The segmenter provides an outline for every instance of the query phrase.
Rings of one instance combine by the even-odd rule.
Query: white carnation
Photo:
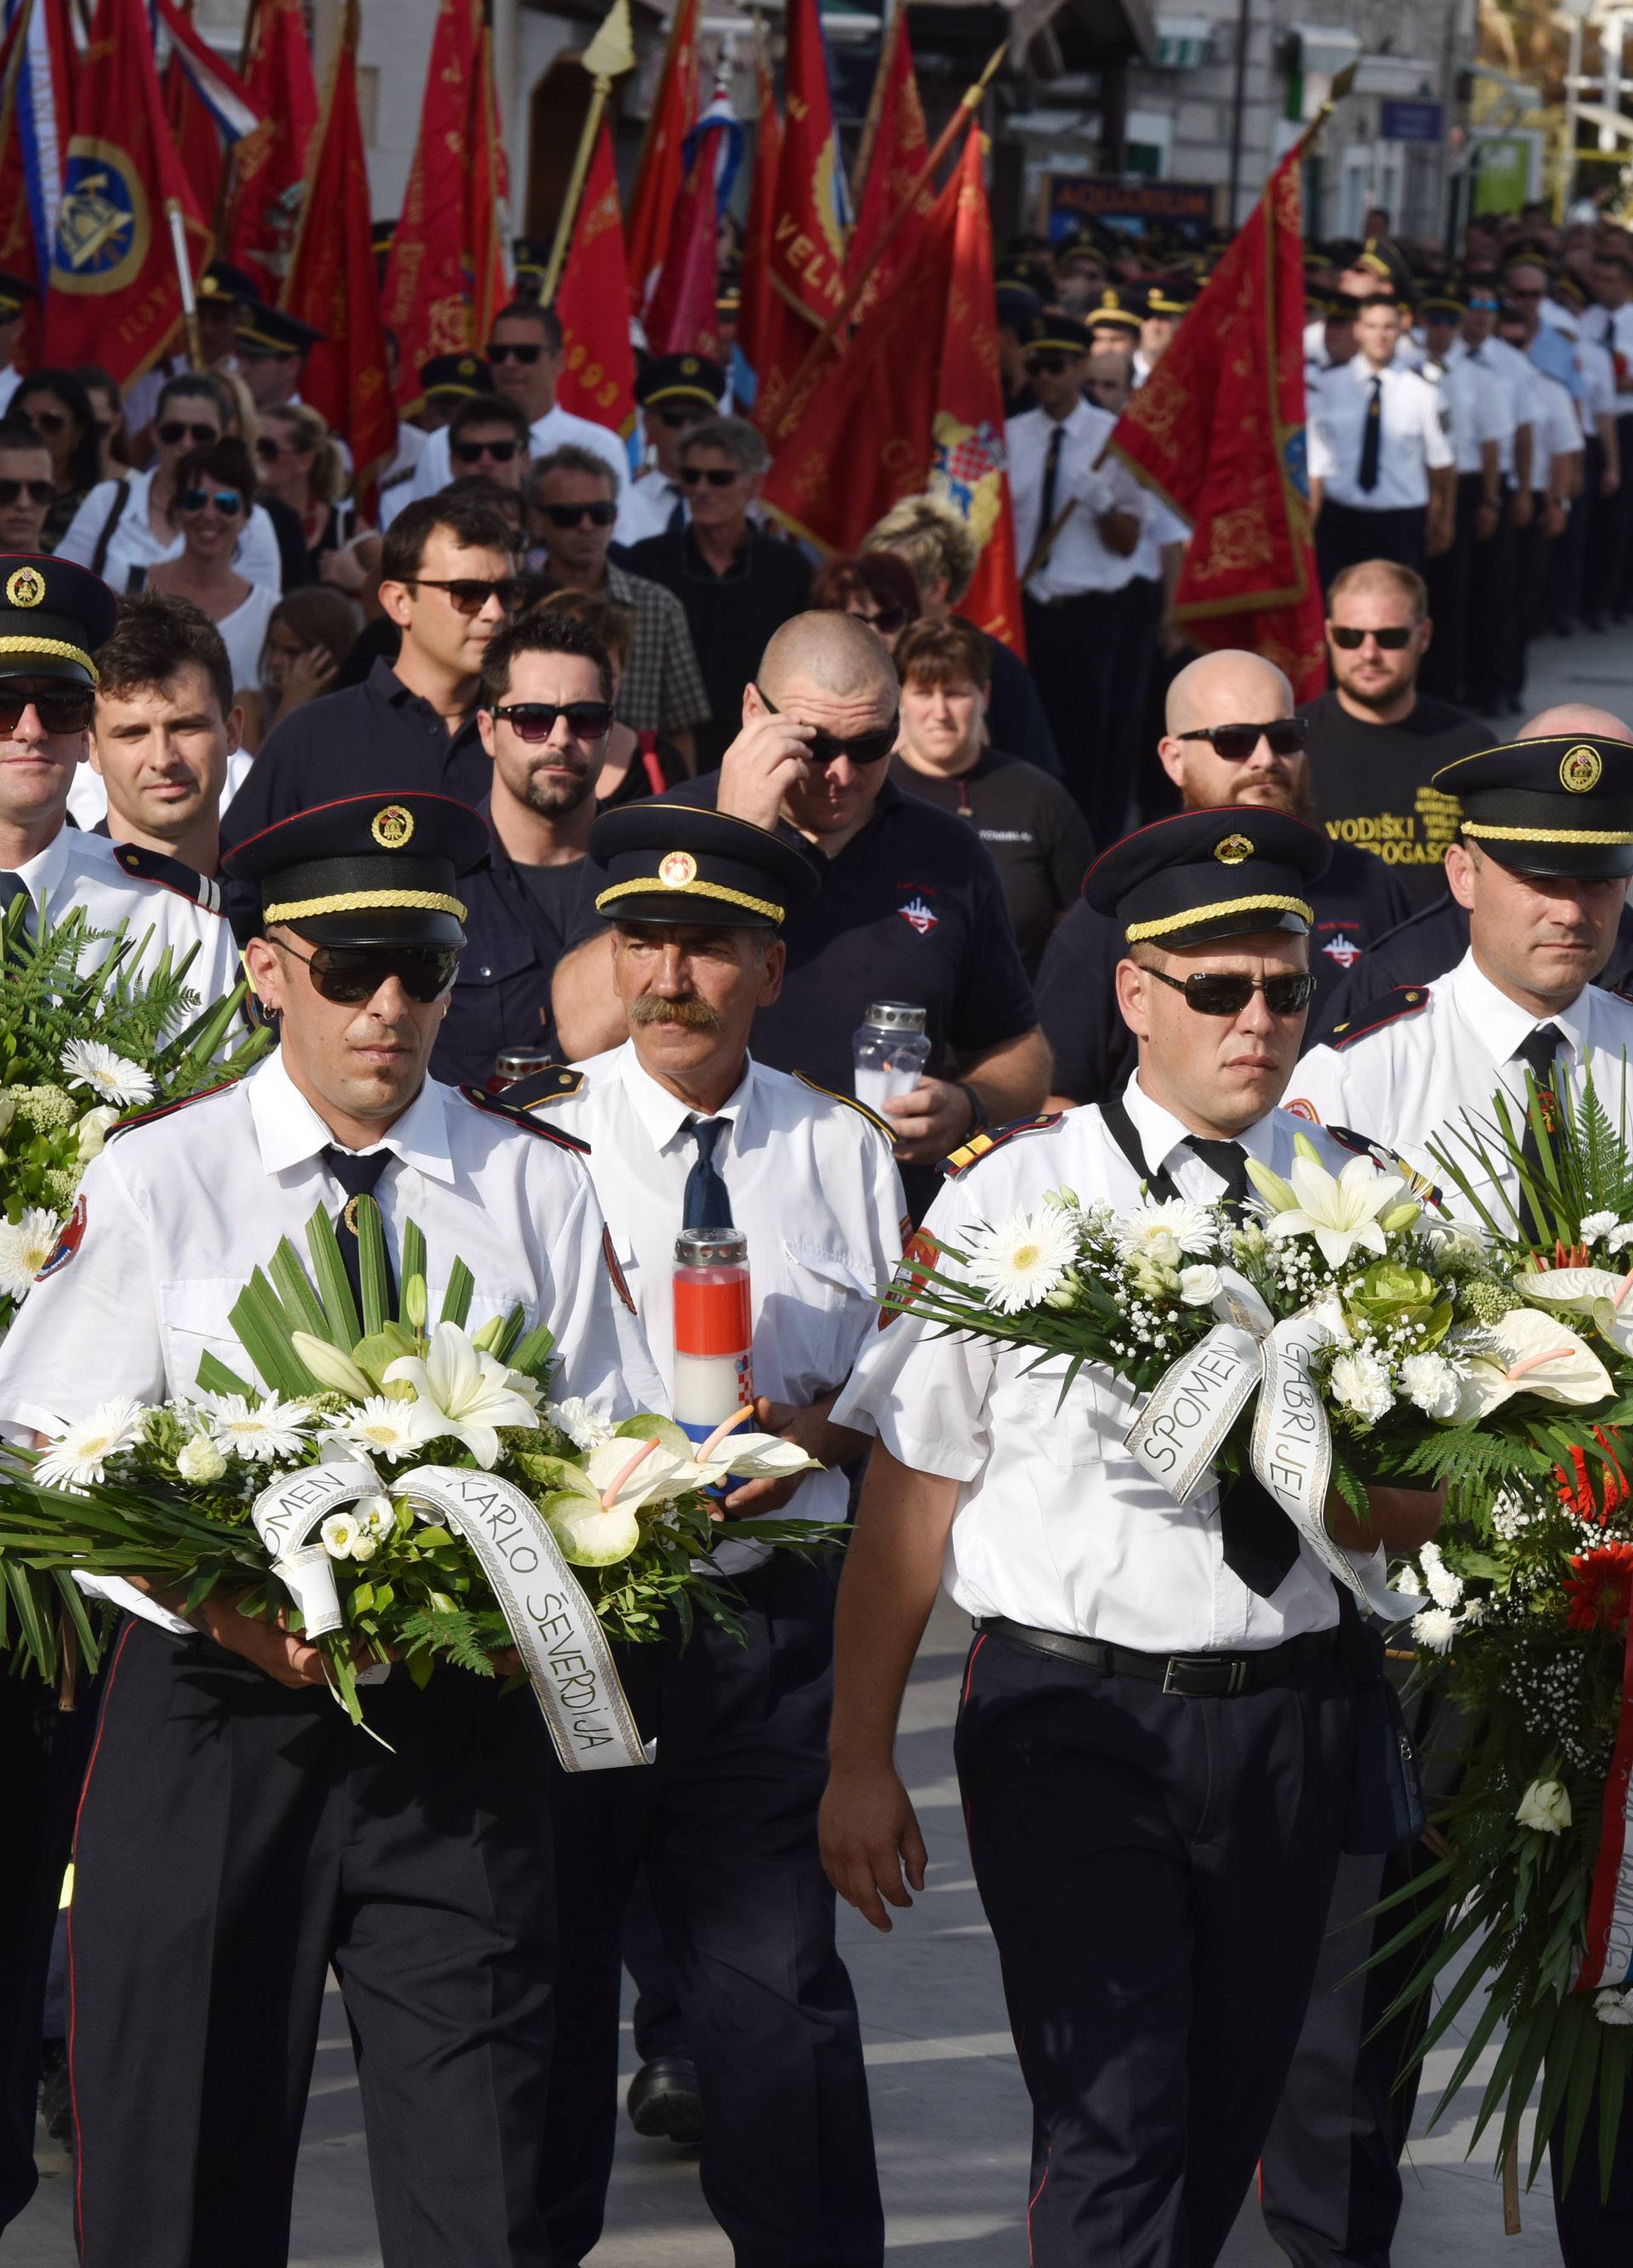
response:
[[[1409,1356],[1400,1366],[1400,1384],[1409,1400],[1422,1414],[1437,1420],[1448,1420],[1454,1415],[1459,1401],[1459,1379],[1453,1366],[1444,1357],[1433,1351]]]
[[[613,1428],[580,1397],[576,1396],[543,1405],[543,1416],[557,1430],[565,1434],[581,1452],[587,1453],[613,1438]]]
[[[1429,1594],[1436,1606],[1448,1609],[1457,1609],[1461,1603],[1465,1586],[1461,1578],[1442,1563],[1431,1565],[1426,1562],[1424,1565],[1424,1580]]]
[[[1582,1241],[1591,1243],[1607,1236],[1621,1226],[1618,1216],[1614,1211],[1598,1211],[1584,1218],[1579,1225]]]
[[[1332,1394],[1339,1403],[1371,1422],[1383,1418],[1393,1406],[1394,1397],[1386,1366],[1376,1355],[1363,1350],[1340,1354],[1334,1362],[1330,1377]]]
[[[1422,1610],[1413,1618],[1411,1627],[1415,1641],[1433,1652],[1443,1653],[1448,1651],[1459,1628],[1458,1617],[1444,1607],[1435,1606]]]

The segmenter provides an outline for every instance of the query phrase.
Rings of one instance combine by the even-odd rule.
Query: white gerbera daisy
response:
[[[972,1239],[969,1270],[972,1279],[992,1295],[993,1308],[999,1314],[1011,1314],[1041,1303],[1059,1285],[1077,1255],[1076,1233],[1070,1215],[1058,1208],[1044,1207],[1035,1215],[1021,1211]]]
[[[153,1078],[144,1067],[100,1042],[76,1040],[69,1042],[60,1057],[61,1067],[70,1086],[88,1089],[102,1102],[126,1108],[151,1101],[155,1092]]]
[[[573,1396],[558,1403],[545,1403],[542,1414],[547,1422],[568,1436],[580,1450],[587,1453],[613,1438],[613,1427],[593,1410],[583,1397]]]
[[[395,1462],[415,1454],[424,1444],[435,1438],[440,1429],[432,1413],[422,1403],[373,1395],[354,1410],[338,1430],[347,1438],[369,1452]]]
[[[85,1418],[69,1427],[38,1461],[33,1476],[43,1485],[55,1488],[82,1489],[103,1482],[107,1460],[135,1444],[140,1432],[144,1412],[142,1405],[129,1397],[119,1397],[102,1403]]]
[[[1145,1256],[1168,1265],[1173,1265],[1180,1253],[1211,1254],[1218,1239],[1216,1223],[1208,1208],[1180,1197],[1141,1204],[1115,1217],[1112,1228],[1121,1257],[1126,1260]]]
[[[199,1406],[205,1413],[212,1438],[222,1451],[252,1462],[270,1462],[279,1457],[297,1455],[306,1445],[305,1430],[312,1423],[313,1412],[303,1403],[284,1402],[276,1395],[268,1395],[254,1404],[243,1395],[205,1393],[199,1396]]]
[[[27,1207],[16,1224],[0,1220],[0,1292],[19,1300],[25,1298],[54,1248],[62,1224],[57,1215],[46,1208]]]

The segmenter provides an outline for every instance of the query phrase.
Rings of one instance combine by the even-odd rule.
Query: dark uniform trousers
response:
[[[1627,2268],[1633,2257],[1633,2098],[1625,2098],[1617,2130],[1608,2193],[1601,2197],[1599,2146],[1600,2104],[1597,2088],[1590,2101],[1587,2121],[1568,2186],[1564,2180],[1564,2114],[1549,2140],[1550,2171],[1555,2203],[1555,2225],[1563,2268]]]
[[[1334,1654],[1289,1672],[1289,1683],[1231,1698],[1185,1698],[1130,1676],[1081,1668],[984,1632],[969,1657],[955,1751],[976,1879],[999,1952],[1010,2022],[1035,2117],[1029,2230],[1032,2268],[1209,2268],[1226,2242],[1271,2123],[1318,1962],[1349,1799],[1355,1749],[1354,1689]]]
[[[1476,541],[1474,522],[1484,492],[1484,480],[1478,472],[1460,475],[1457,482],[1453,543],[1424,566],[1434,636],[1419,673],[1419,688],[1423,693],[1454,703],[1460,699],[1467,677],[1466,657],[1469,586]]]
[[[1511,517],[1512,491],[1505,491],[1497,526],[1489,538],[1476,544],[1471,563],[1467,640],[1467,696],[1477,708],[1488,710],[1502,706],[1512,694],[1516,666],[1523,683],[1523,659],[1517,619],[1518,535]]]
[[[1366,509],[1346,505],[1324,497],[1314,533],[1320,585],[1326,593],[1336,575],[1345,568],[1372,560],[1388,560],[1421,571],[1424,563],[1427,507]]]
[[[382,2261],[398,2268],[548,2268],[542,2195],[556,1953],[543,1723],[531,1695],[440,1667],[423,1694],[401,1669],[366,1695],[368,1720],[390,1749],[351,1725],[325,1690],[289,1690],[209,1641],[179,1642],[146,1623],[126,1622],[116,1644],[80,1806],[70,1933],[70,2052],[77,2142],[77,2217],[83,2268],[280,2268],[288,2256],[292,2191],[328,1970],[337,1974],[355,2045]]]
[[[644,1867],[706,2115],[700,2169],[704,2197],[732,2244],[736,2268],[875,2268],[883,2259],[883,2229],[855,1999],[834,1941],[835,1898],[820,1866],[815,1818],[825,1778],[837,1554],[809,1562],[785,1556],[735,1580],[744,1602],[743,1645],[700,1617],[690,1640],[624,1649],[619,1669],[644,1730],[656,1734],[656,1761],[649,1770],[550,1776],[563,1962],[549,2118],[548,2212],[555,2268],[576,2268],[600,2236],[617,2130],[621,1952],[624,1915],[639,1869]]]
[[[1124,684],[1139,673],[1125,645],[1128,604],[1124,593],[1090,591],[1046,602],[1023,595],[1028,662],[1060,754],[1064,780],[1086,817],[1093,841],[1099,846],[1121,838],[1132,787],[1132,756],[1126,745],[1119,705]]]

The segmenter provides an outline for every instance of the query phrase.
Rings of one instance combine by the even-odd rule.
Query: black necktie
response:
[[[1250,1470],[1230,1484],[1222,1495],[1220,1514],[1223,1556],[1226,1565],[1252,1592],[1267,1598],[1275,1592],[1297,1559],[1300,1543],[1291,1521]],[[1240,1142],[1187,1137],[1190,1148],[1226,1185],[1216,1202],[1239,1218],[1249,1191],[1246,1154]]]
[[[1371,394],[1366,412],[1358,475],[1358,486],[1370,494],[1378,484],[1381,443],[1381,374],[1375,374],[1371,381]]]
[[[1557,1053],[1564,1036],[1552,1022],[1537,1026],[1510,1059],[1528,1070],[1536,1086],[1538,1108],[1544,1125],[1551,1135],[1557,1123],[1557,1107],[1554,1082]],[[1542,1211],[1533,1203],[1522,1180],[1520,1197],[1521,1219],[1526,1233],[1540,1241],[1552,1236]],[[1527,1096],[1526,1123],[1520,1154],[1522,1162],[1541,1179],[1542,1175],[1542,1159],[1534,1128],[1530,1116]]]
[[[694,1117],[687,1120],[687,1130],[692,1134],[697,1152],[684,1188],[683,1227],[721,1230],[734,1226],[728,1188],[713,1160],[714,1151],[729,1122],[720,1118],[702,1120]]]
[[[360,1245],[356,1225],[355,1201],[362,1196],[373,1196],[384,1172],[394,1161],[394,1153],[383,1148],[362,1155],[331,1145],[321,1152],[324,1161],[348,1194],[348,1201],[335,1216],[334,1226],[341,1256],[361,1322],[364,1315],[360,1262]],[[396,1304],[395,1277],[388,1247],[386,1251],[387,1314],[395,1314]]]
[[[1032,549],[1033,556],[1046,540],[1053,525],[1055,514],[1060,457],[1065,436],[1063,423],[1057,422],[1051,435],[1046,460],[1038,527]]]

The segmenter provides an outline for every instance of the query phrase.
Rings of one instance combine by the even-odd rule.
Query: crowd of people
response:
[[[557,1391],[605,1418],[661,1403],[672,1359],[669,1261],[681,1225],[747,1233],[758,1417],[828,1468],[799,1485],[750,1482],[732,1503],[858,1522],[846,1557],[732,1563],[747,1635],[636,1648],[628,1675],[661,1730],[647,1772],[557,1771],[514,1695],[397,1696],[398,1756],[355,1746],[308,1646],[232,1609],[130,1598],[79,1820],[72,2058],[55,1901],[92,1722],[10,1677],[0,1691],[36,1752],[6,1896],[0,2224],[26,2202],[42,2039],[48,2115],[78,2154],[78,2243],[90,2268],[282,2262],[322,1968],[334,1961],[359,2046],[383,2250],[393,2268],[575,2268],[599,2239],[614,2146],[620,1962],[639,1985],[632,2118],[700,2149],[703,2191],[743,2268],[875,2268],[884,2238],[855,2002],[835,1940],[835,1891],[879,1925],[922,1883],[922,1845],[890,1759],[897,1705],[942,1576],[978,1624],[957,1740],[972,1851],[1035,2114],[1031,2257],[1198,2268],[1216,2257],[1261,2156],[1267,2217],[1297,2263],[1385,2262],[1400,2204],[1403,2033],[1359,2021],[1379,1991],[1326,1972],[1322,1944],[1415,1861],[1350,1837],[1354,1690],[1378,1675],[1371,1643],[1289,1528],[1273,1572],[1238,1556],[1216,1490],[1178,1507],[1132,1466],[1115,1394],[879,1320],[874,1295],[920,1221],[943,1233],[1069,1180],[1088,1197],[1242,1197],[1245,1153],[1284,1168],[1302,1125],[1338,1160],[1351,1127],[1407,1154],[1539,1057],[1571,1079],[1631,1038],[1633,731],[1595,710],[1521,715],[1528,639],[1607,634],[1633,612],[1633,239],[1539,215],[1469,225],[1459,262],[1373,234],[1309,254],[1308,462],[1329,688],[1304,703],[1268,659],[1191,647],[1171,605],[1188,530],[1105,448],[1120,409],[1173,343],[1208,263],[1095,233],[1013,245],[997,281],[1025,659],[959,612],[978,564],[969,523],[931,495],[904,497],[852,557],[815,561],[761,512],[766,443],[703,355],[643,359],[637,446],[558,406],[563,334],[550,306],[521,296],[469,352],[436,357],[377,496],[298,390],[313,335],[218,265],[200,303],[204,357],[120,395],[94,369],[0,381],[0,890],[201,946],[196,981],[216,996],[247,966],[280,1046],[245,1086],[124,1134],[92,1167],[76,1263],[41,1280],[0,1354],[0,1425],[24,1439],[74,1413],[76,1381],[151,1402],[187,1388],[270,1233],[373,1189],[391,1241],[411,1219],[459,1250],[478,1211],[506,1298],[572,1314]],[[1633,2235],[1633,2125],[1608,2194],[1561,2198],[1567,2268],[1624,2268]],[[855,1036],[885,1006],[921,1042],[911,1076],[872,1108],[855,1099]],[[1431,1533],[1437,1506],[1380,1494],[1356,1554]],[[456,905],[462,943],[429,994],[416,907]],[[417,889],[394,895],[388,815],[414,834]],[[0,357],[15,344],[23,298],[0,278]],[[1555,855],[1561,811],[1592,818],[1581,855]],[[1406,1109],[1395,1055],[1436,1066]],[[117,1304],[119,1357],[85,1356]]]

